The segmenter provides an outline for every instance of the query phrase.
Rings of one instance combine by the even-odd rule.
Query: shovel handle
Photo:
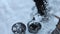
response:
[[[58,19],[60,19],[60,17],[53,14],[52,15]]]

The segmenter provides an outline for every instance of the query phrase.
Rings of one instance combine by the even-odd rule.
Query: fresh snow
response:
[[[32,12],[34,14],[37,13],[37,9],[33,0],[0,0],[0,34],[13,34],[11,28],[14,23],[16,23],[16,22],[23,22],[27,26],[27,23],[32,20],[33,17]],[[60,3],[60,0],[47,0],[48,1],[48,7],[51,7],[51,10],[50,11],[49,14],[51,14],[50,16],[51,17],[50,20],[48,22],[40,22],[42,26],[41,30],[37,34],[51,34],[51,32],[56,28],[56,24],[58,23],[58,19],[53,16],[52,14],[57,15],[57,16],[60,16],[60,7],[59,6],[60,6],[59,2]],[[37,15],[35,15],[36,21],[39,22],[39,20],[41,20],[42,19],[42,16],[37,16]],[[33,34],[28,32],[28,27],[26,31],[26,34]],[[33,7],[35,7],[34,9]],[[33,8],[33,9],[32,8]]]

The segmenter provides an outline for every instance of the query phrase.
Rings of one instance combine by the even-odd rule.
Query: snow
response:
[[[27,26],[27,23],[32,20],[33,15],[32,14],[33,12],[34,14],[38,12],[37,11],[36,6],[33,10],[32,8],[35,6],[35,2],[34,4],[33,0],[0,0],[0,34],[13,34],[11,30],[12,25],[17,22],[22,22]],[[47,22],[40,22],[41,23],[42,27],[41,30],[36,34],[50,34],[55,28],[58,21],[58,19],[53,16],[51,16],[50,20]],[[59,2],[60,4],[60,0],[48,0],[49,5],[47,6],[50,7],[51,7],[51,12],[50,10],[49,14],[53,14],[59,16],[60,16],[59,13],[60,15],[60,10],[59,12],[60,8],[59,6],[60,6]],[[39,22],[40,19],[41,21],[42,17],[40,15],[38,18],[37,14],[35,17],[37,22]],[[28,28],[27,27],[26,33],[27,34],[32,34],[28,32]]]

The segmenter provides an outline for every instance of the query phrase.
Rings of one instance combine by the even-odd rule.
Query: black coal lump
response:
[[[15,34],[19,33],[20,34],[24,33],[25,34],[26,28],[25,24],[21,23],[23,22],[18,22],[14,24],[13,24],[12,28],[12,32]]]

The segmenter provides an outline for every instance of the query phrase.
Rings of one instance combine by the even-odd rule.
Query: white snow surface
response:
[[[37,11],[36,7],[34,11],[32,9],[35,5],[34,1],[32,0],[0,0],[0,34],[13,34],[12,30],[11,29],[12,25],[17,22],[22,22],[27,26],[27,23],[32,20],[32,15],[30,14],[34,12],[35,14]],[[40,22],[41,23],[42,27],[41,30],[36,34],[51,34],[51,33],[56,27],[57,22],[58,24],[58,19],[53,16],[52,16],[49,21],[45,23],[46,22],[42,23],[44,22]],[[60,6],[59,8],[60,4],[60,0],[47,0],[49,4],[48,8],[49,7],[51,7],[51,11],[48,13],[56,15],[60,17]],[[39,16],[35,16],[37,22],[39,22],[39,20],[43,19],[42,18],[42,16],[38,17]],[[33,33],[29,33],[28,30],[28,29],[27,27],[26,33],[27,34],[31,34]]]

